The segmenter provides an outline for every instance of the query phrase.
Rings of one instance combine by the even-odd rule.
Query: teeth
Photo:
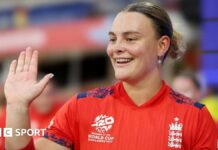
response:
[[[117,63],[127,63],[131,61],[133,59],[131,58],[118,58],[116,59],[115,59]]]

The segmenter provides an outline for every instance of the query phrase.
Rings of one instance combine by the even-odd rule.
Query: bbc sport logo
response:
[[[6,137],[21,136],[27,135],[30,136],[43,136],[45,132],[46,129],[21,129],[5,128],[0,128],[0,137]]]
[[[12,133],[12,128],[0,128],[0,137],[12,137],[13,136]]]

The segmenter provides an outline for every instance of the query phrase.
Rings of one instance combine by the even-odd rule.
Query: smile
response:
[[[130,62],[134,59],[132,58],[115,58],[115,62],[118,64],[125,64]]]

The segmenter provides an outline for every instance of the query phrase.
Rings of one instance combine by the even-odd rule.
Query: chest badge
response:
[[[175,117],[173,122],[170,125],[169,123],[169,128],[168,143],[168,147],[173,148],[181,149],[182,147],[182,132],[183,124],[181,123],[179,123],[179,118],[177,117]]]
[[[92,122],[91,127],[95,130],[89,134],[88,135],[88,141],[98,142],[105,143],[112,143],[114,139],[114,137],[110,135],[110,130],[113,126],[115,121],[114,118],[114,117],[101,114],[102,115],[99,115],[95,118],[93,124]]]

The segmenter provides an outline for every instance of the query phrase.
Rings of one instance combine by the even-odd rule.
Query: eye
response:
[[[134,41],[136,39],[130,38],[125,39],[128,41]]]
[[[130,42],[135,41],[138,39],[134,37],[128,37],[127,36],[126,41]]]
[[[110,37],[109,40],[111,42],[115,42],[116,40],[116,38],[114,38]]]

